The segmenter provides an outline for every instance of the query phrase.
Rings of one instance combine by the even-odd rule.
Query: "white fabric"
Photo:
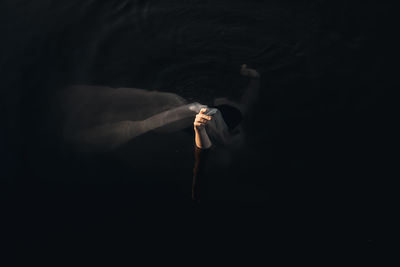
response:
[[[229,144],[238,139],[228,132],[228,128],[219,110],[211,108],[196,102],[187,104],[184,99],[175,94],[132,88],[116,88],[93,86],[75,86],[66,89],[61,95],[61,103],[65,113],[65,124],[63,130],[64,136],[78,146],[85,150],[87,146],[94,148],[107,149],[114,148],[123,144],[134,138],[151,131],[162,133],[168,133],[181,130],[193,125],[196,114],[203,108],[209,108],[208,112],[212,112],[213,119],[206,125],[206,129],[212,141],[221,144]]]

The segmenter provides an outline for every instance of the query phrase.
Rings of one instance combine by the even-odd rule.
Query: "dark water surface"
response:
[[[244,63],[261,73],[261,90],[254,116],[244,126],[248,136],[246,149],[228,166],[210,174],[214,182],[214,203],[229,205],[263,205],[278,208],[315,208],[315,212],[334,212],[353,215],[355,210],[367,218],[374,216],[386,202],[387,188],[382,182],[389,176],[392,161],[387,152],[392,143],[387,133],[391,131],[390,115],[394,109],[386,95],[398,79],[390,66],[394,61],[394,44],[387,39],[391,36],[392,17],[387,6],[367,1],[358,3],[346,1],[243,1],[236,0],[192,1],[50,1],[3,0],[0,4],[0,21],[1,119],[2,181],[12,187],[16,202],[37,201],[42,204],[57,200],[63,203],[114,203],[128,207],[150,203],[191,204],[190,195],[193,161],[193,137],[187,134],[145,135],[108,154],[84,158],[77,155],[59,138],[63,122],[54,111],[51,100],[62,87],[74,84],[91,84],[118,87],[132,87],[176,93],[189,100],[209,104],[216,97],[226,96],[238,100],[248,81],[239,75],[240,65]]]

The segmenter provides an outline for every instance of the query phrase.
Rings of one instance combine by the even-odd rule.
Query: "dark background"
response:
[[[92,84],[119,87],[134,87],[178,93],[189,100],[207,103],[219,96],[239,97],[248,82],[239,75],[240,65],[244,63],[261,73],[261,91],[254,116],[244,126],[248,134],[247,148],[223,175],[209,175],[216,180],[219,192],[214,200],[204,206],[225,208],[252,206],[270,209],[299,218],[326,217],[328,221],[350,221],[357,218],[356,225],[362,234],[361,242],[372,242],[381,236],[376,224],[393,205],[393,155],[394,100],[388,93],[398,85],[395,37],[395,15],[390,6],[377,1],[149,1],[44,1],[4,0],[0,2],[1,138],[2,165],[1,180],[10,204],[31,212],[31,207],[46,207],[50,210],[79,209],[84,214],[88,210],[101,212],[105,209],[126,212],[138,207],[170,206],[192,206],[190,191],[193,156],[192,138],[144,136],[112,153],[90,158],[81,158],[69,150],[59,137],[62,122],[53,114],[52,98],[57,91],[70,84]],[[228,189],[222,186],[228,178],[230,182]]]

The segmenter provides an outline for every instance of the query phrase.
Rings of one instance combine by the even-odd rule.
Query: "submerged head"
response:
[[[229,129],[230,132],[234,129],[242,122],[243,118],[242,112],[237,108],[231,105],[227,104],[222,104],[220,105],[216,105],[215,107],[220,111],[223,118]]]

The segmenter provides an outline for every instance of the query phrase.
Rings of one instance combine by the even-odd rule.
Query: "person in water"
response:
[[[207,181],[204,172],[204,166],[210,151],[215,144],[213,142],[221,143],[222,140],[223,145],[234,146],[240,144],[243,136],[240,124],[249,114],[254,105],[257,97],[260,84],[260,75],[256,70],[248,68],[246,64],[243,64],[240,72],[242,76],[250,77],[248,86],[239,103],[236,103],[225,98],[221,99],[216,99],[214,102],[215,108],[202,107],[193,121],[194,133],[194,152],[195,162],[193,170],[192,199],[197,202],[200,202],[200,180],[202,180],[203,190],[207,187]]]
[[[260,75],[256,70],[248,68],[246,64],[242,64],[240,71],[241,75],[249,78],[249,83],[239,102],[233,102],[226,98],[217,98],[211,107],[195,102],[189,102],[177,94],[137,88],[114,88],[105,86],[77,85],[65,88],[57,94],[54,106],[54,112],[60,113],[60,132],[62,140],[61,144],[66,144],[67,149],[71,149],[79,154],[90,155],[111,151],[146,133],[153,132],[159,134],[183,131],[192,134],[194,128],[196,159],[193,180],[193,198],[198,200],[199,186],[199,181],[208,152],[214,147],[228,147],[232,149],[243,147],[244,134],[241,125],[251,111],[257,98],[260,84]],[[226,160],[230,153],[225,153],[220,159]]]
[[[193,121],[202,108],[207,108],[211,114],[204,113],[197,123],[206,123],[202,119],[206,119],[212,114],[213,120],[207,123],[207,131],[203,130],[200,124],[195,130],[196,136],[201,137],[202,143],[198,142],[199,148],[208,148],[207,138],[211,138],[214,144],[237,144],[241,136],[241,130],[238,126],[243,118],[248,114],[256,99],[259,85],[259,75],[257,71],[247,68],[247,64],[243,64],[240,73],[250,79],[247,90],[243,95],[240,102],[236,103],[225,98],[219,98],[215,99],[212,107],[195,102],[188,103],[185,99],[176,94],[135,88],[115,88],[103,86],[81,85],[70,86],[61,91],[58,95],[54,105],[54,112],[61,112],[61,130],[62,138],[79,152],[90,154],[113,150],[139,136],[152,131],[159,133],[170,133],[184,130],[192,127]]]

